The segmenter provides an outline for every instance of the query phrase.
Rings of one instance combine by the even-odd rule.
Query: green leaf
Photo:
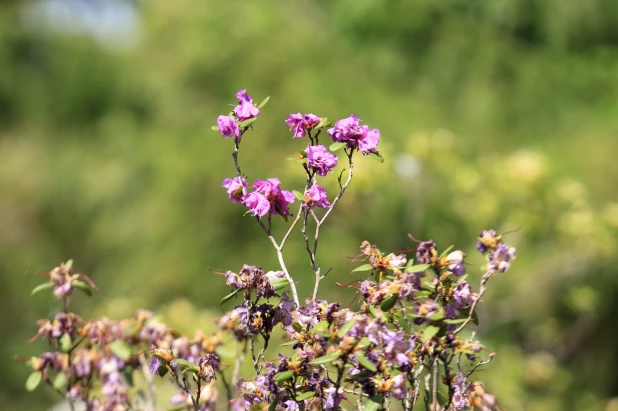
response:
[[[211,126],[211,130],[216,131],[220,131],[219,128],[219,126]]]
[[[373,305],[369,305],[368,307],[369,311],[375,319],[381,316],[377,311],[375,307]]]
[[[25,385],[26,390],[30,392],[34,391],[38,386],[42,380],[42,372],[40,371],[36,371],[32,373],[31,373],[29,377],[27,379]]]
[[[277,347],[292,346],[294,345],[298,342],[295,340],[291,340],[293,341],[289,341],[281,344]]]
[[[78,280],[74,280],[73,282],[72,280],[72,286],[82,291],[88,295],[88,296],[92,296],[92,288],[86,283],[82,281]]]
[[[478,326],[479,324],[479,320],[478,315],[476,311],[475,310],[472,314],[472,315],[471,319],[474,324]]]
[[[457,281],[457,284],[459,284],[466,280],[468,276],[468,274],[466,274],[462,275]]]
[[[358,267],[353,270],[352,271],[352,272],[369,271],[373,269],[373,266],[370,264],[365,264]]]
[[[303,401],[311,398],[315,396],[316,393],[311,391],[310,392],[306,392],[296,396],[296,401]]]
[[[174,363],[183,367],[189,368],[193,368],[197,369],[197,365],[187,360],[181,359],[174,359],[173,361]]]
[[[276,411],[277,406],[279,403],[279,401],[273,401],[269,406],[268,411]]]
[[[334,152],[346,146],[347,144],[347,142],[336,142],[332,144],[331,144],[329,148],[330,152]]]
[[[34,295],[42,291],[54,288],[54,284],[50,282],[46,282],[37,286],[32,290],[31,295]]]
[[[130,359],[131,355],[131,350],[128,344],[121,340],[116,338],[109,346],[113,354],[119,358],[126,361]]]
[[[295,196],[296,198],[302,202],[305,202],[305,198],[303,194],[296,190],[292,190],[292,192]]]
[[[294,322],[291,324],[295,331],[299,332],[299,333],[303,331],[303,328],[301,324],[297,322]]]
[[[275,290],[275,291],[279,291],[289,286],[289,280],[286,278],[275,278],[277,279],[270,280],[271,285],[272,285]]]
[[[341,327],[338,332],[340,336],[346,335],[352,328],[357,321],[357,320],[358,319],[354,318],[350,320]]]
[[[465,322],[465,319],[447,319],[443,321],[445,322],[443,323],[450,324],[459,324]]]
[[[432,338],[439,332],[440,328],[435,326],[429,326],[424,330],[423,337],[425,341],[429,341]]]
[[[382,409],[383,396],[381,395],[377,395],[372,397],[366,401],[363,407],[363,411],[378,411]]]
[[[429,264],[421,264],[419,265],[415,265],[408,267],[406,267],[405,272],[408,273],[413,273],[422,272],[430,268],[432,266]]]
[[[69,269],[71,269],[73,264],[73,259],[69,259],[64,265]]]
[[[266,105],[269,101],[270,100],[270,96],[268,96],[256,107],[259,109]]]
[[[256,117],[243,121],[237,125],[241,128],[246,128],[250,126],[251,124],[257,120],[257,117]]]
[[[71,336],[67,333],[66,333],[62,335],[63,336],[59,339],[60,347],[62,351],[62,352],[66,353],[70,351],[72,347],[72,343]]]
[[[377,372],[377,368],[376,365],[363,355],[360,353],[356,353],[354,354],[360,365],[361,365],[365,368],[373,372]]]
[[[235,296],[240,290],[238,288],[231,293],[221,299],[223,300],[220,301],[220,305],[222,305],[229,300]]]
[[[341,353],[337,351],[331,353],[321,357],[317,358],[310,362],[310,364],[315,365],[319,365],[332,362],[341,356]]]
[[[278,373],[274,377],[275,381],[280,385],[284,382],[293,378],[294,374],[292,371],[286,371]]]
[[[441,310],[439,311],[428,318],[432,321],[438,321],[444,318],[444,312],[445,311]]]
[[[53,382],[52,384],[54,389],[59,390],[67,389],[66,388],[68,380],[66,375],[64,372],[60,372],[56,377]]]
[[[160,377],[164,377],[169,371],[168,367],[167,367],[163,362],[159,368],[158,368],[157,372]]]
[[[398,294],[394,294],[383,300],[380,306],[381,310],[384,311],[388,311],[395,306],[396,303],[398,299]]]
[[[372,152],[371,152],[367,154],[370,155],[368,156],[376,160],[381,163],[385,162],[384,161],[384,159],[380,154]]]

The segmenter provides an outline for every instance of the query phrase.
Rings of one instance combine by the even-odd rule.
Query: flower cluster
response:
[[[326,130],[334,142],[329,148],[319,144],[320,132],[330,126],[327,119],[310,114],[293,114],[285,121],[293,130],[293,138],[308,137],[309,143],[296,160],[302,166],[306,183],[302,191],[282,191],[279,179],[254,180],[250,186],[241,171],[238,158],[241,136],[251,127],[268,98],[256,107],[244,89],[235,94],[239,102],[228,116],[219,116],[216,128],[225,138],[234,137],[233,157],[237,175],[222,182],[232,203],[241,204],[255,217],[276,251],[280,269],[267,272],[259,266],[244,264],[240,271],[220,273],[232,291],[220,301],[222,305],[236,298],[236,305],[215,321],[219,330],[209,336],[198,330],[191,336],[180,334],[149,311],[139,310],[134,318],[115,321],[105,317],[87,321],[68,311],[69,300],[76,288],[90,295],[95,287],[85,275],[72,273],[71,261],[47,273],[49,280],[33,290],[33,294],[49,289],[62,303],[63,311],[52,318],[40,320],[33,340],[44,339],[53,349],[27,361],[33,371],[25,386],[32,391],[43,381],[72,403],[81,401],[87,410],[155,409],[155,376],[166,377],[178,388],[170,402],[181,409],[208,410],[220,409],[286,411],[355,409],[369,411],[389,410],[391,402],[401,402],[404,410],[499,410],[496,398],[485,392],[484,385],[471,379],[474,370],[490,362],[494,355],[472,336],[466,337],[461,332],[479,321],[475,310],[492,275],[508,271],[517,253],[493,230],[482,231],[475,246],[487,261],[477,293],[468,281],[468,255],[461,250],[440,249],[434,240],[419,241],[408,235],[413,242],[407,249],[384,253],[375,245],[363,240],[355,260],[363,263],[352,271],[352,276],[364,275],[340,286],[354,290],[361,302],[344,306],[318,298],[318,289],[328,272],[321,271],[318,249],[321,227],[338,204],[351,181],[355,154],[359,152],[382,161],[377,149],[380,132],[365,125],[354,114]],[[299,227],[315,282],[312,295],[302,301],[291,272],[285,264],[283,250],[295,227]],[[338,174],[339,191],[331,202],[317,179],[327,177],[338,164],[337,149],[343,149],[347,158],[347,179]],[[284,342],[277,358],[268,361],[265,352],[277,327],[281,330]],[[280,241],[275,238],[271,215],[282,215],[289,226]],[[289,223],[290,207],[296,197],[301,203],[294,220]],[[242,361],[251,359],[254,371],[249,375],[243,372]],[[233,358],[233,368],[221,360],[223,355]],[[315,211],[316,207],[326,209],[320,218]],[[307,233],[313,226],[316,234]]]
[[[241,90],[236,93],[236,98],[238,99],[238,103],[234,108],[232,113],[228,116],[220,115],[217,119],[217,127],[220,133],[226,138],[234,137],[237,139],[241,139],[242,135],[241,128],[243,127],[242,122],[252,119],[260,115],[260,111],[253,103],[253,99],[246,92],[246,90]]]
[[[366,125],[360,125],[361,120],[352,113],[348,118],[337,121],[333,128],[328,129],[328,134],[332,136],[334,142],[346,142],[349,149],[357,149],[365,154],[372,153],[376,153],[379,142],[380,133],[378,129],[371,129]]]

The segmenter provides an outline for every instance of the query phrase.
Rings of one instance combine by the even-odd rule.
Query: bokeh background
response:
[[[474,253],[474,240],[480,229],[521,230],[506,237],[520,255],[511,271],[491,282],[478,331],[486,346],[500,354],[480,377],[508,410],[618,410],[618,277],[616,273],[618,239],[618,3],[613,0],[439,0],[240,1],[6,0],[0,4],[0,291],[0,402],[5,410],[44,410],[57,399],[43,388],[27,396],[23,386],[29,369],[13,360],[13,355],[28,356],[44,346],[24,343],[36,332],[35,320],[51,314],[56,303],[51,296],[30,297],[30,290],[42,280],[26,275],[52,268],[69,258],[101,288],[93,299],[75,298],[72,306],[84,316],[130,316],[138,306],[153,309],[181,329],[210,328],[227,287],[207,268],[239,270],[244,262],[276,270],[276,258],[258,225],[228,201],[220,181],[235,174],[230,155],[233,144],[210,129],[218,114],[227,112],[237,90],[245,87],[256,100],[272,96],[254,130],[243,139],[241,162],[250,179],[280,176],[286,188],[300,188],[304,178],[296,163],[286,160],[307,143],[292,139],[283,121],[290,112],[311,112],[335,120],[353,113],[382,132],[383,165],[368,158],[358,160],[355,180],[323,233],[321,266],[334,268],[324,284],[322,297],[352,301],[353,293],[332,285],[358,278],[349,259],[365,238],[386,251],[412,247],[406,235],[435,240],[443,249],[452,243],[471,254],[471,283],[477,283],[481,261]],[[298,233],[285,250],[289,268],[300,282],[301,295],[308,295],[313,281]]]

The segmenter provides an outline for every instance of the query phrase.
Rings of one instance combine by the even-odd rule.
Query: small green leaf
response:
[[[66,333],[62,335],[63,336],[59,339],[60,347],[62,351],[62,352],[66,353],[70,351],[72,347],[72,343],[71,336],[67,333]]]
[[[119,358],[126,361],[130,359],[131,355],[131,350],[128,344],[122,340],[116,338],[109,346],[113,354]]]
[[[289,280],[286,278],[275,278],[277,279],[270,280],[271,285],[272,285],[275,290],[275,291],[279,291],[289,286]]]
[[[181,359],[178,358],[173,360],[174,363],[183,367],[192,368],[193,368],[197,369],[197,365],[189,361],[182,359]]]
[[[471,319],[474,324],[478,326],[479,324],[479,320],[478,315],[476,311],[475,310],[472,314],[472,315]]]
[[[381,316],[377,311],[375,307],[373,305],[369,305],[368,307],[369,311],[375,319]]]
[[[429,341],[432,338],[439,332],[440,328],[435,326],[428,326],[425,330],[423,334],[423,337],[425,341]]]
[[[350,320],[341,327],[338,332],[340,336],[346,335],[352,328],[357,321],[356,317]]]
[[[341,356],[341,353],[337,351],[331,353],[321,357],[317,358],[310,362],[310,364],[315,365],[319,365],[329,363],[335,360]]]
[[[445,322],[443,323],[450,324],[459,324],[465,322],[465,319],[447,319],[443,321]]]
[[[279,403],[279,401],[273,401],[269,406],[268,411],[276,411],[277,407],[277,406]]]
[[[66,375],[64,372],[60,372],[56,377],[53,382],[52,384],[54,389],[59,390],[65,389],[67,385],[68,380]]]
[[[86,283],[82,281],[78,280],[74,280],[73,282],[72,280],[72,286],[82,291],[88,295],[88,296],[92,296],[92,288]]]
[[[429,264],[422,264],[420,265],[415,265],[408,267],[406,267],[405,272],[408,273],[413,273],[422,272],[430,268],[432,266]]]
[[[32,373],[31,373],[29,377],[27,379],[25,385],[26,390],[30,392],[34,391],[38,386],[42,380],[42,372],[40,371],[36,371]]]
[[[259,109],[263,107],[269,102],[270,98],[270,96],[268,96],[256,107]]]
[[[69,269],[71,269],[73,264],[73,259],[69,259],[64,265]]]
[[[346,146],[347,144],[347,142],[336,142],[332,144],[331,144],[329,148],[330,152],[334,152]]]
[[[296,344],[298,342],[294,340],[292,341],[290,341],[280,344],[279,347],[290,346],[292,346]]]
[[[246,128],[250,126],[250,125],[257,120],[257,117],[256,117],[243,121],[237,125],[241,128]]]
[[[373,372],[377,372],[377,368],[376,365],[363,355],[360,353],[356,353],[354,354],[360,365],[361,365],[365,368]]]
[[[275,381],[280,385],[284,382],[293,378],[294,374],[292,371],[286,371],[278,373],[274,377]]]
[[[385,162],[384,161],[384,158],[378,153],[371,152],[367,154],[372,158],[374,159],[381,163]]]
[[[219,126],[211,126],[211,130],[216,131],[220,131]]]
[[[296,396],[296,401],[303,401],[311,398],[315,396],[316,394],[315,392],[309,391],[311,392],[306,392]]]
[[[381,310],[384,311],[388,311],[392,308],[394,307],[398,300],[398,295],[394,294],[383,300],[380,306]]]
[[[295,196],[296,198],[302,202],[306,201],[305,200],[305,197],[300,192],[296,190],[292,190],[292,192]]]
[[[307,152],[304,150],[299,150],[299,154],[301,155],[303,159],[307,157]]]
[[[160,377],[164,377],[169,371],[168,367],[166,365],[162,363],[160,367],[158,368],[157,372]]]
[[[352,272],[369,271],[373,269],[373,266],[370,264],[365,264],[358,267],[353,270],[352,271]]]
[[[383,396],[381,395],[377,395],[372,397],[366,401],[363,407],[363,411],[378,411],[382,409]]]
[[[466,274],[462,275],[457,281],[457,284],[459,284],[466,280],[468,276],[468,274]]]
[[[430,316],[429,319],[432,321],[438,321],[444,318],[444,312],[445,311],[441,310],[436,313]]]
[[[50,282],[46,282],[37,286],[32,290],[31,295],[34,295],[42,291],[50,289],[54,287],[54,284]]]
[[[222,305],[229,300],[235,296],[240,290],[238,288],[231,293],[221,299],[223,300],[220,301],[220,305]]]
[[[299,332],[299,333],[303,331],[303,328],[301,324],[297,322],[294,322],[291,324],[295,331]]]

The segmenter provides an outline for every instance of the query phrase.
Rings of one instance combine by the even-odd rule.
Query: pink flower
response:
[[[222,115],[217,118],[217,122],[219,129],[220,133],[226,138],[234,136],[240,139],[240,132],[237,124],[233,118],[228,116],[222,116]]]
[[[241,203],[248,207],[252,215],[262,217],[269,213],[271,207],[270,203],[265,196],[257,192],[253,192],[245,196]]]
[[[313,146],[309,145],[306,149],[308,166],[318,172],[318,175],[325,176],[328,172],[332,171],[333,168],[337,166],[338,159],[337,156],[329,152],[324,146],[320,145]]]
[[[239,176],[232,179],[227,178],[223,180],[222,187],[226,188],[230,200],[235,204],[242,201],[246,195],[248,186],[246,180],[242,177]]]
[[[327,193],[325,189],[316,184],[315,183],[305,195],[305,202],[302,206],[310,210],[317,206],[324,208],[329,208],[332,206],[329,202],[327,198]]]
[[[319,123],[320,119],[319,117],[313,114],[307,114],[303,115],[300,113],[295,114],[290,114],[290,117],[285,121],[287,125],[294,129],[293,138],[300,138],[305,136],[308,130],[312,129]]]
[[[234,113],[239,120],[242,121],[258,116],[260,112],[253,104],[252,96],[247,95],[246,90],[240,90],[236,93],[236,97],[240,103],[234,108]]]
[[[377,153],[377,146],[379,142],[380,131],[376,129],[371,130],[367,125],[360,126],[360,119],[352,114],[347,119],[338,120],[333,128],[328,129],[328,133],[335,142],[346,142],[349,149],[357,148],[360,151],[366,154],[373,152]]]
[[[288,204],[294,202],[295,196],[289,191],[280,189],[280,181],[276,178],[270,178],[266,180],[256,180],[253,184],[253,189],[257,192],[262,194],[269,202],[271,206],[270,211],[273,214],[279,214],[283,216],[287,216],[291,215],[288,208]]]

